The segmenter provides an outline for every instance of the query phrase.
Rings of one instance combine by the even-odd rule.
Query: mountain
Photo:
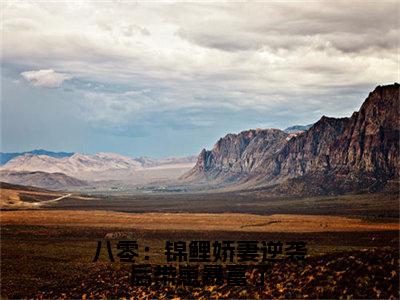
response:
[[[227,185],[237,189],[250,188],[265,188],[273,192],[298,194],[303,193],[319,194],[381,188],[393,180],[399,181],[399,135],[400,129],[399,106],[399,84],[380,86],[370,93],[358,112],[347,118],[331,118],[324,116],[307,130],[294,136],[276,129],[256,130],[245,131],[237,135],[230,134],[219,140],[211,151],[202,150],[194,168],[183,176],[183,180],[191,182],[207,182],[213,185]]]
[[[309,129],[314,124],[310,124],[308,125],[296,125],[289,127],[285,129],[284,128],[284,132],[289,133],[293,133],[305,131]]]
[[[265,157],[272,156],[282,148],[285,144],[289,135],[278,129],[258,129],[245,131],[238,134],[229,134],[219,140],[210,152],[203,149],[199,156],[196,164],[190,172],[184,175],[184,179],[207,180],[211,180],[215,183],[232,182],[236,182],[245,179],[258,168],[260,168]]]
[[[124,156],[114,153],[99,153],[91,155],[75,153],[71,156],[58,158],[45,155],[36,155],[28,153],[13,158],[0,168],[2,170],[12,171],[16,172],[25,171],[29,172],[38,171],[49,173],[61,173],[84,180],[122,180],[141,181],[137,176],[144,176],[147,180],[151,180],[159,178],[167,179],[171,177],[175,178],[181,175],[192,167],[195,163],[196,157],[192,156],[184,157],[174,157],[158,159],[149,158],[145,157],[136,159]],[[162,168],[164,173],[157,174]]]
[[[18,190],[28,191],[39,192],[50,192],[50,191],[45,189],[36,187],[13,184],[12,184],[5,182],[0,181],[0,187],[1,189]],[[1,175],[1,171],[0,173]]]
[[[2,170],[4,171],[0,171],[0,181],[12,184],[28,186],[37,187],[54,190],[61,189],[69,189],[80,188],[88,186],[87,182],[71,177],[61,173],[49,173],[37,171],[33,172],[22,172],[6,171]]]
[[[65,152],[54,152],[41,149],[36,149],[38,150],[34,150],[25,152],[18,152],[12,153],[0,152],[0,165],[2,165],[6,163],[12,159],[16,157],[26,155],[24,154],[41,155],[46,155],[51,157],[58,158],[69,157],[73,155],[75,153]]]
[[[20,171],[40,171],[50,173],[64,173],[64,174],[82,179],[89,179],[99,173],[115,171],[116,170],[134,170],[142,168],[141,164],[133,159],[114,153],[98,153],[94,155],[87,155],[76,153],[68,157],[57,158],[45,155],[40,155],[26,154],[15,158],[6,163],[2,168],[3,170]]]
[[[141,157],[134,159],[141,164],[143,168],[169,167],[172,167],[177,166],[181,167],[186,164],[193,166],[196,161],[197,157],[195,156],[182,156],[178,157],[170,157],[157,159],[155,158],[145,157]]]

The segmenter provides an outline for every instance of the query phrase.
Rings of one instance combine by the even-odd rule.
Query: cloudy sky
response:
[[[163,156],[197,154],[203,147],[210,148],[218,138],[229,132],[237,132],[251,128],[283,128],[296,124],[308,124],[316,121],[322,116],[347,116],[356,110],[375,86],[399,81],[399,40],[400,1],[349,1],[331,1],[204,2],[178,3],[169,2],[111,1],[84,2],[78,1],[19,1],[2,2],[1,109],[1,151],[19,151],[37,148],[90,153],[102,151],[116,152],[133,156]]]

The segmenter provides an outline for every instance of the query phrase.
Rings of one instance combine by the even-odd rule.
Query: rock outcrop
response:
[[[399,111],[400,107],[399,94],[399,84],[384,86],[378,86],[368,97],[358,111],[348,118],[331,118],[324,116],[309,129],[297,135],[293,136],[276,129],[254,130],[245,131],[237,135],[230,134],[219,140],[211,151],[204,150],[200,153],[196,166],[183,178],[190,181],[206,180],[211,184],[229,184],[241,188],[252,188],[274,186],[278,190],[286,193],[304,191],[308,187],[317,193],[332,192],[342,192],[373,187],[382,187],[389,181],[399,179],[399,145],[400,123]]]
[[[256,169],[262,167],[261,165],[265,158],[276,154],[286,143],[289,134],[277,129],[259,129],[244,131],[238,134],[229,134],[219,140],[211,151],[203,149],[199,156],[196,164],[192,170],[183,177],[187,179],[201,179],[212,180],[216,183],[227,182],[235,182],[239,180],[243,180],[253,173]]]

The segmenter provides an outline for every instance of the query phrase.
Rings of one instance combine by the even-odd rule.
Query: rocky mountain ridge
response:
[[[288,127],[287,128],[282,131],[285,131],[287,133],[293,133],[305,131],[309,129],[314,124],[310,124],[308,125],[296,125]]]
[[[347,118],[331,118],[324,116],[307,130],[295,136],[276,129],[250,130],[242,132],[236,135],[230,134],[219,140],[211,151],[203,149],[193,169],[181,178],[189,182],[207,182],[213,185],[226,185],[237,188],[272,188],[287,193],[303,191],[308,188],[320,193],[340,191],[348,191],[367,188],[371,186],[384,185],[387,181],[399,179],[399,135],[400,129],[399,106],[399,84],[380,86],[370,93],[358,112]]]

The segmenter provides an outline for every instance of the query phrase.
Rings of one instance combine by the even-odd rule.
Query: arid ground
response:
[[[1,235],[1,293],[3,297],[14,298],[28,297],[49,298],[97,298],[101,297],[170,298],[326,298],[350,297],[359,298],[398,298],[399,239],[398,206],[398,195],[382,194],[368,194],[307,198],[290,198],[270,199],[252,194],[185,194],[123,195],[84,195],[23,190],[10,187],[2,190]],[[266,241],[306,241],[308,253],[305,262],[287,262],[268,265],[264,287],[249,286],[245,287],[212,286],[192,287],[154,285],[146,288],[130,285],[131,263],[110,262],[104,248],[97,262],[93,262],[98,241],[110,241],[114,251],[119,240],[136,240],[139,245],[138,263],[143,263],[144,246],[150,247],[148,264],[167,264],[164,253],[165,241],[187,241],[198,240],[221,241],[226,240],[241,241],[245,240]],[[249,273],[250,284],[254,278]]]

